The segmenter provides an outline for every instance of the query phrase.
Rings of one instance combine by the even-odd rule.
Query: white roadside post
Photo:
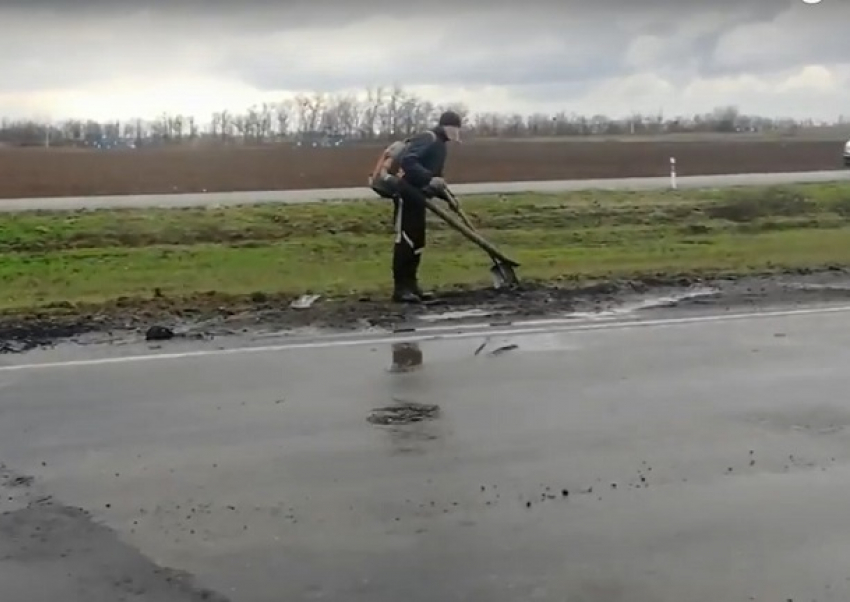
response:
[[[675,157],[670,157],[670,186],[673,190],[677,189],[676,172],[676,161]]]

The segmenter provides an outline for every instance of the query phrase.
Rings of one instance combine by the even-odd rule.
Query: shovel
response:
[[[487,253],[493,261],[493,265],[490,269],[494,288],[498,289],[507,288],[516,288],[520,284],[514,270],[520,264],[504,255],[493,245],[479,234],[461,208],[456,198],[449,190],[445,190],[442,197],[449,201],[457,218],[429,198],[425,201],[428,208],[450,226]]]

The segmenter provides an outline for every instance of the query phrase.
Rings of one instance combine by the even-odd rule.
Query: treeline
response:
[[[433,124],[438,114],[448,108],[458,111],[469,125],[467,137],[531,137],[623,135],[656,135],[673,133],[740,132],[786,132],[825,124],[787,119],[775,119],[743,114],[734,106],[719,107],[710,113],[700,115],[668,117],[661,113],[649,115],[636,113],[625,118],[614,118],[604,115],[580,115],[566,111],[555,114],[503,114],[474,112],[464,105],[438,105],[397,88],[373,88],[360,95],[330,95],[319,93],[251,107],[240,113],[220,111],[203,120],[194,115],[164,114],[153,120],[135,119],[111,122],[72,120],[50,124],[24,120],[0,120],[0,143],[17,146],[120,145],[176,144],[203,141],[235,142],[253,144],[287,141],[326,145],[365,141],[380,141],[407,136]]]

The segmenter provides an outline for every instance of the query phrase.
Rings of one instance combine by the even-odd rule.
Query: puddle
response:
[[[466,319],[473,318],[478,318],[491,317],[500,313],[481,309],[470,309],[468,310],[451,311],[435,314],[429,314],[418,316],[419,320],[431,322]]]
[[[716,297],[722,293],[719,289],[707,287],[700,287],[677,293],[661,296],[647,297],[623,303],[615,307],[599,311],[574,312],[564,316],[572,319],[595,320],[602,320],[620,317],[646,310],[669,308],[673,308],[684,302],[695,301],[703,298]]]
[[[632,313],[643,310],[674,307],[683,302],[698,300],[702,298],[718,296],[722,292],[718,289],[706,287],[699,287],[684,292],[661,296],[655,296],[624,304],[613,311],[619,313]]]
[[[414,402],[404,402],[397,405],[374,409],[367,418],[370,423],[382,426],[393,426],[417,423],[435,419],[439,416],[440,410],[439,406],[430,404],[422,404]]]
[[[558,314],[559,317],[567,319],[596,320],[604,320],[634,313],[642,310],[666,308],[673,307],[684,302],[697,300],[703,298],[713,297],[721,293],[718,289],[707,287],[698,287],[667,295],[647,297],[629,301],[604,310],[571,312]],[[450,311],[440,313],[417,316],[419,320],[432,323],[446,321],[493,317],[505,315],[509,315],[511,311],[474,308],[466,310]]]

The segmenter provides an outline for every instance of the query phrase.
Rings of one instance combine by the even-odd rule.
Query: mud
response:
[[[438,405],[432,404],[423,404],[415,402],[407,402],[399,400],[396,405],[378,408],[374,409],[370,414],[367,419],[372,424],[384,426],[395,426],[416,423],[436,419],[440,413],[440,409]]]
[[[121,541],[116,533],[95,521],[87,510],[63,505],[37,489],[31,476],[15,474],[0,464],[0,579],[3,602],[117,602],[123,600],[143,600],[153,602],[228,602],[228,598],[196,585],[191,576],[183,572],[158,566]]]
[[[585,317],[603,312],[631,313],[659,309],[716,308],[729,309],[850,299],[850,271],[840,266],[816,270],[793,270],[753,276],[705,277],[661,275],[634,280],[610,281],[568,286],[525,285],[517,291],[498,291],[490,289],[444,291],[438,303],[425,306],[398,305],[378,298],[322,299],[306,309],[292,309],[292,297],[257,295],[241,297],[210,293],[182,299],[156,297],[148,299],[123,299],[100,307],[69,306],[0,316],[0,354],[16,354],[66,341],[84,343],[96,337],[98,342],[150,341],[168,345],[167,340],[210,339],[266,331],[283,332],[312,327],[336,332],[369,329],[396,332],[414,331],[420,326],[488,321],[493,324],[508,324],[518,320],[557,316]]]

